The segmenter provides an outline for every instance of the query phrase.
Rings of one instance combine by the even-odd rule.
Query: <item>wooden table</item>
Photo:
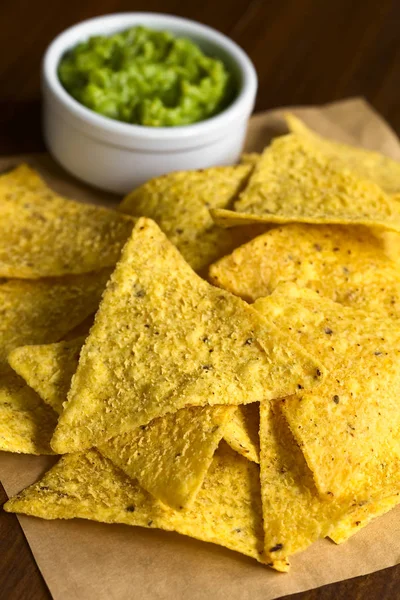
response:
[[[243,47],[254,61],[259,77],[259,88],[256,111],[283,105],[323,103],[353,95],[364,95],[400,134],[400,2],[396,0],[276,0],[148,0],[144,3],[131,0],[2,0],[0,6],[0,154],[39,151],[44,149],[40,131],[39,73],[41,56],[50,40],[65,28],[82,19],[117,11],[142,10],[172,13],[200,21],[218,29],[231,37]],[[39,573],[15,516],[0,512],[0,600],[43,600],[51,597]],[[292,596],[296,600],[394,600],[400,597],[400,566],[363,577]],[[0,504],[7,499],[0,485]]]

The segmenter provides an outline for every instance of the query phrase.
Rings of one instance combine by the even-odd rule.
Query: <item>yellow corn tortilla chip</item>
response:
[[[275,223],[301,222],[319,224],[337,224],[377,226],[394,231],[400,231],[400,214],[398,204],[372,181],[361,179],[351,171],[334,163],[307,138],[290,134],[276,139],[263,153],[245,189],[234,204],[234,211],[222,209],[212,209],[211,213],[216,223],[223,226],[232,226],[266,222]]]
[[[400,500],[400,492],[393,495],[374,502],[368,503],[362,506],[358,507],[353,511],[343,517],[329,533],[329,537],[338,545],[346,541],[353,535],[367,525],[374,519],[386,513],[397,505]]]
[[[265,540],[265,553],[266,561],[279,570],[286,566],[287,571],[290,556],[304,549],[320,537],[325,537],[337,521],[352,505],[351,501],[344,502],[333,498],[320,498],[314,483],[313,476],[307,465],[303,455],[294,439],[280,410],[279,403],[273,402],[260,404],[260,441],[261,445],[260,464],[261,495],[262,499]],[[276,563],[281,560],[281,568]]]
[[[116,437],[98,447],[99,451],[132,478],[137,479],[141,486],[166,505],[178,510],[192,505],[200,489],[212,461],[214,454],[223,435],[225,425],[235,412],[235,407],[215,406],[211,407],[189,407],[156,419],[143,427]]]
[[[70,388],[72,377],[77,369],[80,352],[86,337],[80,337],[74,339],[51,344],[21,346],[13,350],[8,356],[8,362],[15,372],[23,378],[30,387],[34,389],[45,402],[52,407],[57,414],[62,414],[63,406]]]
[[[270,296],[256,301],[255,307],[269,316],[277,326],[291,332],[292,337],[306,349],[315,351],[328,370],[328,375],[317,391],[305,391],[281,401],[283,413],[312,473],[320,496],[361,501],[377,500],[395,493],[400,490],[400,417],[396,391],[400,383],[400,331],[391,320],[379,315],[374,318],[366,313],[341,306],[311,291],[288,284],[279,288]]]
[[[319,226],[299,224],[292,224],[276,228],[258,237],[239,248],[210,267],[209,275],[211,282],[250,302],[269,294],[281,283],[292,282],[301,287],[307,287],[341,304],[367,310],[396,318],[400,318],[400,273],[398,266],[385,255],[380,241],[373,237],[367,227]]]
[[[149,217],[155,221],[173,244],[178,248],[182,255],[195,271],[199,271],[260,232],[254,228],[245,227],[236,232],[224,230],[214,224],[209,212],[209,208],[227,208],[245,184],[251,171],[251,166],[247,165],[219,167],[196,171],[175,172],[151,180],[129,194],[121,203],[120,210],[129,215]]]
[[[226,425],[224,431],[224,440],[229,444],[231,448],[251,461],[259,463],[259,403],[253,403],[243,406],[239,406],[231,419]]]
[[[400,234],[396,232],[388,231],[377,228],[371,228],[370,230],[373,236],[378,240],[380,245],[387,256],[398,264],[400,261]]]
[[[64,453],[97,446],[111,438],[127,432],[156,418],[189,405],[243,404],[293,393],[299,384],[311,388],[322,380],[324,369],[312,357],[296,346],[243,301],[210,285],[195,274],[153,221],[142,217],[138,222],[106,289],[93,326],[82,350],[77,371],[73,378],[68,400],[53,437],[52,446],[56,452]]]
[[[13,372],[3,373],[0,379],[0,451],[30,454],[53,454],[50,445],[50,441],[57,422],[57,416],[55,412],[43,403],[39,396],[18,377]]]
[[[99,451],[132,478],[137,479],[142,487],[164,503],[176,509],[188,506],[195,498],[200,488],[225,429],[227,423],[237,408],[213,406],[214,407],[190,407],[154,420],[147,425],[116,437],[99,446]],[[57,412],[61,415],[73,374],[76,370],[84,337],[75,340],[40,346],[27,346],[15,349],[9,356],[8,360],[13,369]]]
[[[240,163],[244,165],[249,165],[254,168],[257,164],[259,160],[261,155],[258,153],[255,152],[251,153],[246,153],[242,154],[240,159]]]
[[[49,441],[56,424],[56,415],[52,410],[44,405],[40,399],[11,369],[7,362],[7,355],[16,346],[27,344],[48,343],[58,339],[96,309],[108,277],[108,272],[32,282],[26,281],[9,281],[0,286],[0,302],[2,317],[0,321],[0,450],[35,454],[52,453],[49,445]]]
[[[47,519],[83,518],[108,523],[120,523],[174,531],[201,540],[218,544],[252,557],[261,562],[262,546],[262,521],[258,467],[235,453],[226,446],[218,450],[194,506],[183,511],[175,511],[163,505],[125,475],[108,460],[94,450],[65,456],[38,482],[8,501],[4,506],[5,511],[27,514]]]
[[[112,266],[117,262],[122,248],[133,228],[134,220],[115,211],[102,207],[77,202],[60,197],[51,190],[29,166],[21,165],[14,171],[0,176],[0,276],[18,278],[35,278],[84,273]]]
[[[11,280],[0,286],[0,304],[2,312],[0,323],[0,374],[4,369],[10,370],[6,361],[8,353],[17,346],[55,342],[96,310],[110,273],[107,269],[96,273],[43,280],[34,282],[26,281]]]
[[[298,135],[306,137],[316,145],[333,163],[351,170],[363,179],[368,179],[375,182],[386,192],[390,194],[400,193],[400,163],[380,153],[362,148],[350,146],[327,139],[320,136],[315,132],[311,130],[297,117],[288,113],[285,117],[289,130]]]

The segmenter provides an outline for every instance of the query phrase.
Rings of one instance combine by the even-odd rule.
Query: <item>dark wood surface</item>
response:
[[[400,134],[400,0],[148,0],[144,2],[133,0],[0,0],[0,154],[39,151],[44,149],[40,128],[40,88],[39,77],[41,56],[51,39],[71,24],[89,17],[114,12],[136,10],[166,12],[194,19],[214,27],[230,36],[243,47],[254,61],[259,77],[259,88],[256,111],[283,105],[323,103],[354,95],[364,95]],[[44,600],[50,598],[16,518],[0,511],[0,600]],[[396,600],[400,598],[400,566],[362,577],[291,596],[297,600]],[[0,505],[6,498],[5,491],[0,488]]]

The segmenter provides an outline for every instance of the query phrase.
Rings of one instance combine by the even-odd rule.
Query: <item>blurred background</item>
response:
[[[400,0],[148,0],[144,2],[132,0],[0,0],[0,154],[44,150],[40,132],[40,62],[46,46],[61,31],[74,23],[97,15],[126,11],[152,11],[170,13],[196,20],[216,28],[236,41],[249,55],[255,64],[259,78],[259,88],[256,111],[279,106],[301,104],[317,104],[362,94],[384,117],[400,135]]]

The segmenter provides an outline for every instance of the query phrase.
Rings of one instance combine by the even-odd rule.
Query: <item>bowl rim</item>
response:
[[[200,135],[208,135],[242,117],[248,111],[249,115],[252,109],[257,89],[257,76],[255,68],[250,58],[235,42],[215,29],[196,21],[177,16],[154,12],[139,12],[129,12],[113,13],[84,20],[62,31],[48,46],[42,60],[42,81],[49,89],[70,115],[79,120],[82,124],[90,126],[98,131],[123,138],[138,137],[149,140],[181,140]],[[187,29],[187,36],[196,34],[220,47],[236,65],[242,80],[241,88],[237,96],[227,108],[211,118],[189,125],[166,127],[152,127],[127,123],[106,117],[82,105],[69,94],[62,85],[58,77],[57,68],[60,60],[65,51],[77,44],[80,39],[86,39],[92,35],[99,34],[103,24],[109,25],[115,31],[141,23],[150,27],[159,24],[158,29],[175,25]],[[107,26],[103,35],[109,34]]]

